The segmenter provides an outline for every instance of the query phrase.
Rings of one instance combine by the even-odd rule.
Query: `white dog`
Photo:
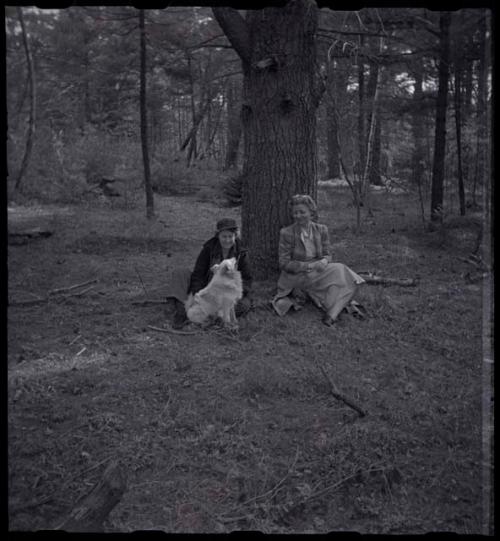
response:
[[[235,306],[238,300],[242,299],[242,282],[241,273],[237,270],[236,263],[236,258],[224,259],[220,264],[214,265],[211,269],[214,275],[208,285],[194,295],[190,294],[185,303],[185,306],[188,319],[192,322],[200,324],[206,323],[212,315],[221,317],[225,325],[236,326]]]

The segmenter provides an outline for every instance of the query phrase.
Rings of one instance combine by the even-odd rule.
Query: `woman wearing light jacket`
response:
[[[344,264],[331,262],[329,235],[327,226],[316,222],[317,218],[317,209],[313,199],[307,195],[294,195],[289,204],[294,223],[280,230],[279,251],[279,264],[281,272],[278,282],[278,292],[272,302],[274,309],[281,316],[287,313],[290,307],[297,305],[289,295],[295,289],[301,290],[310,297],[315,304],[324,310],[323,323],[328,326],[334,325],[341,311],[350,304],[358,285],[364,283],[364,279]],[[353,309],[358,315],[362,315],[358,307]]]

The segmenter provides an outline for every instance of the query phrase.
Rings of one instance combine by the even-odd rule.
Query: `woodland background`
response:
[[[6,10],[9,195],[16,197],[20,191],[24,197],[63,202],[78,201],[105,178],[119,179],[121,192],[130,200],[144,182],[145,173],[141,143],[140,99],[141,51],[139,11],[132,8],[95,6],[56,10],[25,9],[23,14],[11,6]],[[432,179],[440,51],[440,13],[420,9],[386,8],[347,13],[321,9],[317,37],[318,62],[328,84],[317,111],[317,180],[344,178],[347,171],[360,180],[367,164],[370,184],[420,190],[423,218],[427,219]],[[174,194],[196,189],[210,196],[209,186],[215,186],[238,200],[242,155],[240,110],[242,79],[241,64],[208,7],[173,7],[166,10],[147,10],[145,17],[145,70],[149,174],[154,192]],[[487,29],[487,10],[466,9],[449,13],[449,76],[444,170],[440,176],[445,195],[444,213],[451,215],[476,207],[488,185],[488,159],[490,152],[490,36]],[[375,110],[376,118],[368,150],[372,115]]]
[[[54,10],[6,7],[8,262],[8,453],[9,529],[18,530],[217,532],[256,530],[268,533],[355,531],[365,533],[418,534],[436,531],[493,535],[493,311],[491,209],[492,12],[481,8],[444,12],[407,8],[348,11],[316,10],[309,0],[293,0],[285,10],[239,12],[180,6],[159,10],[92,6]],[[277,279],[274,244],[286,216],[286,200],[298,189],[316,197],[321,221],[329,227],[333,256],[367,278],[358,295],[369,316],[361,322],[345,314],[333,329],[323,327],[319,311],[311,304],[281,319],[269,307]],[[170,270],[190,265],[222,216],[239,220],[255,266],[254,309],[241,321],[237,335],[216,327],[184,335],[168,333],[172,312],[164,297]],[[238,43],[225,37],[232,24],[250,28],[264,55],[248,68],[232,47]],[[300,82],[267,94],[267,84],[285,73]],[[310,55],[292,54],[295,32],[307,43]],[[248,73],[262,83],[263,95],[252,95]],[[288,64],[270,52],[277,43],[287,53]],[[297,90],[310,89],[315,100],[297,100]],[[364,415],[337,397],[336,390],[363,409]],[[252,131],[251,114],[260,113],[261,130]],[[296,141],[308,140],[307,153]]]

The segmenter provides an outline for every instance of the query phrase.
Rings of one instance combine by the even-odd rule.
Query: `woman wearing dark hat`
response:
[[[174,322],[172,326],[177,329],[182,327],[187,320],[184,303],[190,293],[194,294],[208,285],[212,276],[211,267],[225,259],[233,257],[237,258],[237,267],[241,274],[243,283],[243,298],[237,303],[235,311],[237,317],[246,314],[251,308],[250,290],[252,283],[252,278],[247,250],[242,247],[238,232],[238,227],[236,221],[230,218],[225,218],[217,221],[215,235],[205,243],[197,258],[193,272],[186,268],[176,269],[172,272],[167,298],[174,298],[175,306]]]

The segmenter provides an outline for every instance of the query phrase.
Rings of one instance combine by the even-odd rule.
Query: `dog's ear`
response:
[[[213,274],[215,274],[217,270],[220,266],[220,264],[214,264],[210,269]]]

